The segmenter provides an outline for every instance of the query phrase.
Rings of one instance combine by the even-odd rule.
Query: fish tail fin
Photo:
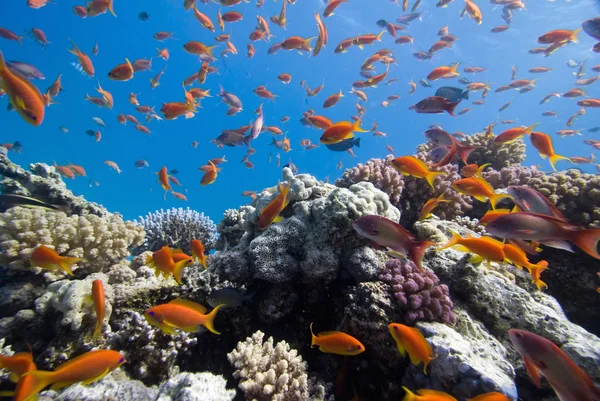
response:
[[[424,271],[422,266],[422,262],[425,252],[430,246],[435,245],[435,243],[431,241],[415,241],[412,245],[410,250],[408,251],[408,255],[413,263],[418,267],[420,271]]]
[[[22,46],[23,45],[23,41],[22,43],[24,36],[16,36],[15,40]]]
[[[37,394],[45,388],[54,383],[55,372],[47,371],[36,370],[25,373],[23,376],[30,376],[32,380],[31,386],[24,399],[24,401],[32,401],[37,399]]]
[[[417,399],[416,395],[410,391],[407,387],[402,386],[402,388],[405,392],[406,393],[402,401],[416,401]]]
[[[459,242],[461,238],[459,234],[453,231],[451,231],[452,236],[448,241],[448,242],[438,249],[442,250],[440,249],[446,249],[459,244]]]
[[[496,208],[497,203],[503,199],[508,198],[508,199],[512,199],[512,196],[511,196],[507,194],[494,194],[490,196],[489,200],[493,210],[497,209]]]
[[[550,156],[549,155],[549,160],[552,167],[553,167],[554,171],[557,171],[556,166],[555,166],[558,161],[563,160],[567,160],[571,163],[571,159],[567,157],[555,154],[554,154]]]
[[[523,133],[527,135],[532,133],[536,126],[540,124],[539,122],[537,123],[536,123],[527,127],[527,128]]]
[[[68,274],[72,276],[73,275],[74,275],[71,269],[72,266],[77,263],[84,260],[84,259],[80,258],[68,257],[63,257],[61,261],[59,262],[59,266]]]
[[[102,321],[98,321],[96,325],[96,327],[92,337],[93,337],[94,342],[98,342],[102,339],[103,335],[102,330],[102,326],[103,322]]]
[[[7,68],[7,66],[5,62],[4,57],[1,51],[0,52],[0,74],[6,70]]]
[[[67,49],[69,52],[75,55],[79,56],[81,53],[74,41],[69,38],[67,39],[72,43],[73,49]]]
[[[381,31],[376,37],[376,39],[379,41],[381,41],[381,38],[385,31],[385,30]]]
[[[225,304],[221,304],[217,306],[207,315],[206,316],[206,320],[204,324],[205,327],[210,331],[215,334],[221,334],[220,332],[216,331],[216,330],[214,326],[214,321],[216,317],[216,315],[218,311],[221,307],[225,306]]]
[[[208,47],[207,48],[207,52],[211,58],[214,58],[213,51],[214,48],[218,46],[217,45],[213,45]]]
[[[460,102],[460,101],[458,102],[450,103],[448,106],[447,111],[451,116],[455,116],[454,112],[456,108]]]
[[[313,37],[310,37],[304,40],[304,44],[306,47],[307,48],[311,48],[311,43],[310,43],[312,40],[318,38],[315,36],[311,36]]]
[[[311,338],[311,348],[315,346],[316,344],[317,336],[315,336],[313,330],[313,326],[314,322],[311,322],[310,326]]]
[[[482,173],[485,169],[486,168],[492,164],[490,163],[486,163],[481,166],[476,170],[475,175],[479,176],[480,178],[482,175]]]
[[[434,181],[437,176],[445,174],[446,173],[440,172],[434,172],[432,171],[427,173],[426,177],[425,177],[430,186],[435,189],[434,185]]]
[[[451,73],[456,74],[458,74],[457,70],[460,65],[462,62],[460,61],[456,63],[451,67]]]
[[[107,8],[112,15],[116,17],[116,15],[114,11],[114,3],[113,5],[114,0],[109,0],[107,7]]]
[[[176,281],[179,285],[182,285],[182,275],[184,267],[186,266],[189,260],[187,258],[176,263],[173,270],[173,275]]]
[[[569,40],[576,43],[579,43],[578,36],[579,32],[582,30],[581,26],[580,28],[575,29],[570,36]]]
[[[482,147],[477,145],[469,146],[465,146],[458,143],[457,144],[456,149],[456,153],[462,160],[465,164],[468,164],[467,160],[470,154],[475,150]],[[489,165],[488,163],[486,166]]]
[[[360,127],[361,120],[359,119],[352,124],[352,132],[370,132],[367,130],[365,130]]]
[[[582,230],[575,231],[571,237],[570,235],[570,241],[571,241],[589,255],[597,259],[600,259],[600,253],[598,253],[598,244],[600,241],[600,229],[580,229]]]

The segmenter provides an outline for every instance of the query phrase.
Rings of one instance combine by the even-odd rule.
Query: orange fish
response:
[[[341,89],[340,92],[336,94],[330,95],[325,101],[323,105],[323,108],[327,108],[332,107],[339,102],[344,95],[343,94]]]
[[[206,171],[201,180],[201,185],[204,186],[212,184],[216,179],[218,175],[217,173],[221,170],[215,166],[215,164],[211,161],[209,161],[209,164],[210,168]]]
[[[291,184],[291,182],[285,186],[280,183],[278,185],[279,193],[271,202],[261,210],[258,222],[258,226],[259,230],[264,230],[273,223],[283,220],[283,217],[279,215],[283,210],[287,206],[289,202],[288,195]]]
[[[468,13],[471,18],[478,24],[482,24],[482,14],[479,8],[475,3],[474,1],[470,0],[465,0],[465,7],[463,13]],[[461,18],[462,16],[464,14],[461,14]]]
[[[559,160],[565,160],[569,161],[571,160],[567,157],[562,156],[555,153],[553,147],[551,138],[548,135],[541,132],[533,132],[530,136],[531,142],[533,146],[537,149],[540,155],[543,159],[548,158],[553,169],[557,172],[555,165]]]
[[[71,268],[73,265],[84,260],[85,259],[70,257],[60,256],[55,250],[44,245],[40,245],[31,253],[30,261],[31,265],[47,269],[53,271],[60,268],[68,274],[73,275]]]
[[[205,248],[201,241],[199,240],[192,240],[191,243],[192,257],[203,266],[206,271],[207,268],[207,258],[205,254]]]
[[[311,347],[318,346],[321,352],[347,356],[352,356],[357,355],[365,351],[364,345],[357,339],[345,333],[337,331],[331,331],[321,332],[317,335],[314,334],[312,330],[313,323],[311,323],[310,328],[312,338]]]
[[[291,36],[284,40],[281,44],[281,48],[285,50],[296,50],[301,53],[303,51],[311,52],[312,48],[310,44],[312,39],[315,39],[315,37],[304,38],[297,36]]]
[[[47,95],[54,97],[58,96],[59,93],[64,90],[62,87],[61,80],[62,74],[59,74],[55,81],[53,83],[47,90]]]
[[[86,353],[70,360],[60,365],[53,371],[42,371],[36,370],[26,374],[32,377],[36,385],[33,385],[28,397],[23,400],[32,400],[42,390],[47,386],[52,385],[51,389],[55,390],[63,388],[79,382],[91,383],[101,379],[109,373],[122,365],[125,361],[123,355],[116,351],[110,350],[94,350]]]
[[[323,130],[327,129],[333,125],[332,121],[323,116],[315,115],[313,115],[306,118],[306,120],[313,126]]]
[[[184,50],[191,54],[198,55],[208,55],[212,58],[213,57],[212,50],[218,45],[207,46],[200,42],[196,41],[189,41],[183,45]]]
[[[527,373],[537,387],[541,389],[541,374],[546,378],[556,393],[559,399],[566,401],[590,401],[600,399],[600,392],[588,375],[571,360],[568,355],[553,343],[545,338],[524,330],[510,329],[508,333],[511,342],[523,358]]]
[[[2,52],[0,52],[0,86],[9,97],[12,105],[25,121],[34,126],[38,126],[43,122],[45,109],[45,102],[38,88],[32,84],[29,80],[19,74],[10,71],[5,62]]]
[[[548,288],[547,284],[540,279],[540,273],[548,268],[548,261],[542,260],[535,264],[531,263],[528,259],[524,250],[512,244],[506,243],[503,248],[505,255],[505,260],[514,265],[521,270],[523,267],[528,270],[534,282],[540,291],[545,288]]]
[[[114,100],[112,94],[102,88],[99,82],[98,83],[98,88],[95,90],[103,96],[101,97],[105,100],[104,106],[109,109],[112,109],[114,105]]]
[[[483,260],[487,260],[489,266],[490,261],[502,262],[505,258],[505,254],[503,249],[504,243],[486,236],[475,238],[469,235],[464,238],[460,237],[457,233],[452,232],[452,238],[445,244],[439,248],[440,250],[452,247],[462,252],[468,252],[476,254],[468,261],[477,264]]]
[[[496,203],[505,198],[513,198],[509,195],[505,194],[495,194],[493,188],[488,182],[481,178],[477,177],[471,177],[469,178],[464,178],[453,182],[452,186],[456,191],[465,195],[469,195],[482,202],[486,202],[486,199],[489,199],[492,209],[496,209]]]
[[[451,201],[444,198],[445,194],[446,193],[442,193],[441,195],[435,198],[432,198],[427,201],[422,208],[418,218],[419,221],[427,218],[431,216],[432,216],[432,210],[436,208],[440,203],[446,203]]]
[[[163,246],[160,250],[155,252],[147,257],[146,262],[148,264],[156,270],[155,274],[157,278],[162,273],[164,278],[167,279],[172,274],[179,285],[182,285],[182,275],[183,269],[187,264],[191,262],[191,258],[185,254],[186,258],[178,258],[178,261],[175,261],[173,255],[173,250],[167,246]]]
[[[23,352],[21,353],[16,353],[12,356],[0,355],[0,369],[5,369],[11,372],[10,376],[10,380],[14,382],[18,382],[23,374],[36,369],[35,365],[33,361],[33,355],[28,352]]]
[[[494,139],[493,143],[498,145],[503,144],[507,144],[512,142],[520,138],[524,135],[530,135],[534,129],[540,123],[536,123],[532,125],[527,127],[517,127],[506,130],[500,134]]]
[[[158,57],[160,57],[164,59],[164,60],[168,60],[169,58],[169,53],[167,48],[162,49],[156,48],[156,49],[158,52]]]
[[[134,70],[132,65],[126,57],[126,63],[120,64],[115,67],[108,73],[108,77],[113,80],[122,81],[128,81],[134,77]]]
[[[422,361],[424,365],[423,370],[425,374],[427,374],[426,370],[429,363],[437,357],[437,353],[432,357],[433,352],[431,346],[419,329],[392,322],[388,327],[391,335],[395,341],[400,354],[404,357],[408,354],[412,363],[417,367]]]
[[[436,172],[430,171],[427,165],[422,161],[412,156],[401,156],[390,161],[393,168],[405,176],[412,176],[418,178],[425,178],[432,188],[436,189],[433,184],[436,177],[446,173],[440,172]]]
[[[91,296],[93,301],[97,319],[96,326],[93,336],[94,340],[100,340],[102,337],[102,326],[104,321],[105,315],[105,296],[103,284],[101,280],[94,280],[92,284],[92,292]]]
[[[73,44],[73,49],[67,50],[78,57],[78,61],[81,66],[83,70],[88,76],[93,77],[95,72],[94,71],[94,67],[91,60],[88,55],[80,51],[74,42],[70,39],[68,40]]]
[[[360,119],[358,119],[352,123],[347,121],[338,122],[332,125],[324,131],[319,141],[324,144],[335,144],[340,142],[346,139],[354,138],[354,132],[370,132],[367,130],[363,130],[360,126]]]
[[[406,393],[402,401],[458,401],[454,397],[446,393],[440,391],[425,389],[421,389],[417,391],[418,396],[413,393],[407,388],[403,386],[402,388],[404,389]]]
[[[436,68],[429,73],[426,80],[434,81],[440,78],[452,78],[456,77],[461,74],[456,71],[461,62],[454,63],[456,64],[445,66],[441,66]]]
[[[225,305],[222,304],[215,307],[211,312],[207,314],[207,309],[203,306],[194,302],[181,299],[176,299],[171,302],[153,307],[147,310],[144,315],[149,324],[159,327],[165,334],[175,335],[177,329],[192,333],[198,332],[203,325],[205,327],[214,334],[221,334],[214,328],[214,320],[219,309]]]
[[[105,159],[104,164],[112,168],[119,174],[121,173],[121,171],[119,167],[114,161],[106,160]]]
[[[202,13],[198,10],[195,1],[192,6],[196,18],[202,27],[206,28],[212,32],[216,31],[215,30],[214,24],[212,22],[209,17]]]
[[[332,15],[333,15],[333,11],[340,5],[344,2],[346,2],[349,0],[331,0],[327,5],[322,15],[326,18]]]
[[[488,167],[492,163],[487,163],[479,167],[477,164],[471,164],[467,165],[460,170],[463,177],[468,178],[476,176],[479,177],[483,178],[482,175],[483,170]]]
[[[505,214],[512,213],[512,210],[508,209],[497,209],[493,210],[490,210],[483,215],[479,220],[479,224],[484,226],[488,224],[500,216]]]
[[[166,200],[166,196],[168,192],[168,191],[172,190],[172,187],[169,182],[169,177],[167,171],[167,167],[163,166],[158,173],[157,172],[158,176],[157,183],[158,181],[165,192],[164,197],[165,201]]]
[[[538,38],[538,43],[545,44],[553,44],[561,42],[578,42],[577,37],[579,33],[582,29],[578,28],[574,30],[568,30],[564,29],[554,30],[546,33]]]

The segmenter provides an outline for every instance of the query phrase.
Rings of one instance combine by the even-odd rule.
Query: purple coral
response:
[[[452,310],[453,304],[450,298],[448,287],[444,284],[440,284],[440,280],[434,272],[430,271],[421,272],[411,261],[405,262],[398,259],[392,259],[386,262],[385,268],[378,277],[390,286],[394,297],[403,310],[405,323],[412,324],[418,321],[436,321],[453,325],[456,321],[456,316]]]

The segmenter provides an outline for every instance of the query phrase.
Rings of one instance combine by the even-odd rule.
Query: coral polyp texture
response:
[[[215,243],[218,238],[217,227],[211,219],[203,214],[188,208],[173,208],[166,210],[162,209],[138,218],[137,224],[145,230],[146,234],[144,246],[139,251],[149,250],[150,251],[156,251],[164,246],[168,246],[180,249],[186,253],[190,253],[190,241],[196,239],[202,242],[206,250],[210,250],[214,247]]]
[[[144,238],[144,230],[132,222],[124,222],[119,214],[108,214],[102,217],[92,214],[67,216],[66,213],[38,208],[33,209],[18,207],[14,207],[0,214],[0,247],[3,251],[0,255],[0,263],[11,269],[18,270],[30,269],[29,256],[38,245],[43,244],[54,248],[60,255],[81,258],[85,259],[77,265],[87,273],[104,271],[114,264],[130,255],[130,248],[142,245]]]
[[[440,284],[440,280],[433,271],[421,271],[411,262],[404,262],[397,259],[391,259],[385,265],[385,269],[379,273],[379,278],[390,286],[392,294],[404,313],[403,319],[408,324],[412,324],[418,321],[438,321],[443,323],[452,324],[456,323],[456,316],[452,310],[453,304],[450,298],[448,287],[444,284]]]

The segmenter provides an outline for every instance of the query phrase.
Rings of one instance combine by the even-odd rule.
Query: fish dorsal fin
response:
[[[529,376],[536,386],[536,387],[541,388],[541,376],[540,372],[536,366],[535,367],[534,363],[526,358],[523,358],[526,370]]]
[[[206,314],[207,310],[207,308],[200,304],[187,300],[181,299],[180,297],[169,302],[169,304],[172,304],[184,306],[194,310],[202,314]]]
[[[433,396],[437,397],[436,399],[452,401],[456,401],[456,398],[446,393],[439,391],[427,389],[422,389],[417,391],[418,394],[424,396]]]
[[[319,332],[317,335],[317,337],[320,337],[332,335],[344,334],[346,334],[339,331],[322,331],[324,332]]]

